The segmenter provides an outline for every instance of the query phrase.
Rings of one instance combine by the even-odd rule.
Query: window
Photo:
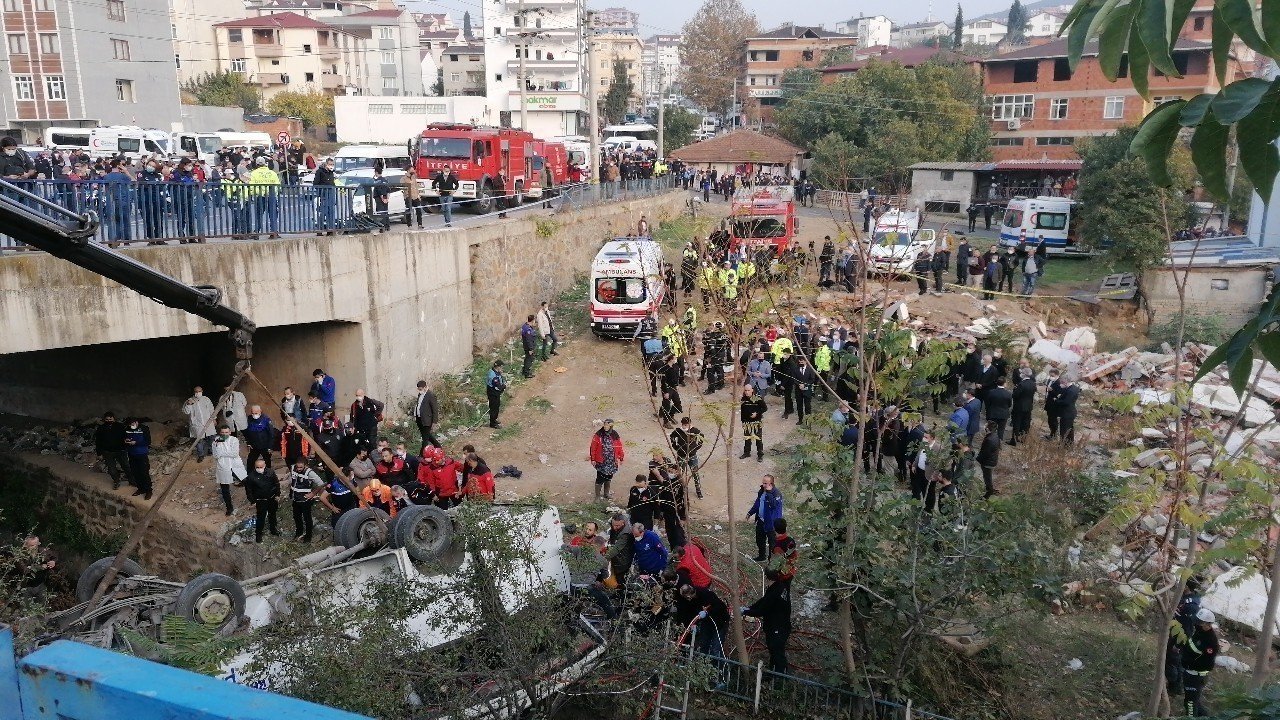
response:
[[[1106,98],[1104,104],[1103,119],[1123,119],[1125,99],[1123,96],[1112,96]]]
[[[1072,75],[1069,60],[1065,58],[1059,58],[1054,60],[1054,81],[1067,81],[1071,79]]]
[[[307,82],[315,82],[315,72],[305,72],[304,75],[304,80]]]
[[[60,49],[59,36],[55,33],[42,33],[39,36],[40,53],[45,54],[49,54],[53,55],[60,54]]]
[[[997,95],[992,98],[992,120],[1006,120],[1026,118],[1032,118],[1034,106],[1034,95],[1027,94],[1025,95]]]
[[[178,39],[178,34],[177,27],[176,23],[171,23],[171,39]]]
[[[230,61],[230,72],[245,73],[246,71],[246,58],[235,58]]]
[[[459,58],[459,56],[455,54],[450,54],[448,59],[452,62],[457,62]]]
[[[377,103],[368,105],[368,114],[392,114],[393,110],[393,105],[389,103]]]
[[[384,90],[394,90],[398,88],[397,79],[396,77],[382,77],[382,86]]]
[[[1050,119],[1057,120],[1066,119],[1068,116],[1069,99],[1065,98],[1055,98],[1051,100],[1050,111]]]
[[[52,0],[33,0],[33,6],[36,11],[52,11]]]
[[[395,64],[395,56],[394,52],[388,51],[382,51],[381,54],[381,63],[385,65],[390,65]]]
[[[118,101],[131,103],[136,102],[134,94],[132,80],[122,79],[117,79],[115,82],[117,98]]]
[[[388,27],[379,27],[379,38],[382,40],[394,40],[394,28]]]
[[[26,36],[23,34],[7,34],[7,39],[8,53],[11,55],[23,55],[27,54],[27,49]]]
[[[1205,18],[1202,16],[1194,18],[1193,24],[1193,29],[1196,31],[1202,31],[1205,26]]]
[[[942,181],[949,182],[954,180],[954,171],[950,170],[941,170],[940,173],[940,180]]]
[[[1121,57],[1121,61],[1117,72],[1117,78],[1126,78],[1129,74],[1129,67],[1127,55]]]
[[[1031,218],[1032,222],[1037,230],[1045,229],[1050,230],[1063,230],[1067,228],[1067,213],[1041,212],[1032,214]]]
[[[21,4],[21,0],[3,0],[3,11],[16,12],[21,11],[22,7]]]
[[[270,63],[273,66],[278,66],[281,64],[279,60],[271,60]]]
[[[996,147],[1021,146],[1024,144],[1024,138],[1018,137],[992,137],[988,145]]]
[[[111,39],[113,57],[118,60],[130,60],[129,45],[127,41],[118,39]]]
[[[34,85],[33,76],[29,75],[14,75],[12,80],[15,100],[34,100]]]
[[[228,42],[234,44],[239,44],[243,43],[243,30],[236,28],[228,29]]]
[[[623,304],[637,304],[645,301],[647,294],[646,284],[644,278],[598,278],[595,282],[595,300],[606,305]]]
[[[802,53],[802,59],[805,61],[812,61],[814,58],[814,54],[812,50],[803,50]]]
[[[1074,144],[1074,137],[1068,137],[1062,136],[1052,137],[1037,137],[1035,144],[1038,146],[1069,146]]]
[[[759,62],[763,61],[770,62],[776,62],[779,58],[779,51],[775,50],[768,50],[764,51],[751,51],[749,54],[749,60],[753,62]]]
[[[1164,103],[1182,100],[1181,96],[1153,96],[1152,101],[1153,105],[1158,106]]]
[[[499,27],[495,27],[494,30],[494,36],[497,37],[501,37],[502,35],[502,29]]]
[[[106,0],[106,4],[107,16],[109,20],[125,22],[126,17],[124,0]]]
[[[45,77],[45,92],[47,100],[66,100],[66,86],[63,76],[59,75],[50,75]]]
[[[1229,290],[1229,279],[1220,278],[1218,279],[1211,279],[1211,290]]]
[[[450,73],[450,82],[461,82],[461,73]]]
[[[495,73],[495,81],[500,82],[503,80],[503,76],[501,73],[497,73],[496,75]]]
[[[180,56],[181,55],[175,54],[175,67],[180,68],[181,68],[181,63]]]
[[[423,103],[409,103],[401,106],[401,114],[426,114],[427,105]]]
[[[1037,82],[1039,61],[1021,61],[1014,63],[1013,76],[1013,83],[1019,83]]]
[[[312,45],[310,44],[304,44],[303,47],[303,52],[306,54],[311,54],[312,52]]]

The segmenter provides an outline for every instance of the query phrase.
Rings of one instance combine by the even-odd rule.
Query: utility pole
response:
[[[657,157],[660,159],[665,157],[664,152],[664,140],[665,132],[664,128],[665,110],[665,93],[663,71],[661,64],[659,64],[657,69],[658,75],[658,106],[657,129]]]
[[[592,14],[589,10],[584,16],[583,34],[586,38],[587,62],[587,69],[586,78],[588,85],[589,109],[589,128],[591,176],[591,183],[599,183],[600,164],[598,101],[598,80],[596,76],[596,60],[593,40],[590,33]]]
[[[526,62],[526,56],[528,52],[527,36],[528,38],[527,16],[525,12],[525,0],[520,0],[518,14],[520,21],[521,32],[519,33],[520,43],[517,47],[519,63],[520,115],[521,130],[529,131],[528,116]]]
[[[736,129],[737,127],[738,116],[737,109],[737,77],[735,76],[733,80],[733,88],[731,96],[730,112],[731,130]]]

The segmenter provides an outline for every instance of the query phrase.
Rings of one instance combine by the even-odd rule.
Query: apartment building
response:
[[[682,35],[654,35],[645,40],[641,53],[643,93],[645,107],[656,107],[664,92],[669,98],[680,81],[681,67],[679,51]]]
[[[962,27],[962,42],[966,45],[995,45],[1000,43],[1008,33],[1008,29],[1005,23],[991,19],[978,19],[965,23]]]
[[[1122,63],[1119,81],[1112,83],[1101,74],[1096,41],[1086,45],[1079,65],[1072,73],[1068,61],[1065,38],[1040,45],[1022,48],[986,59],[983,64],[985,90],[991,101],[991,150],[995,161],[1018,159],[1077,159],[1074,144],[1081,138],[1109,134],[1124,125],[1137,124],[1154,105],[1171,99],[1188,98],[1200,93],[1215,93],[1220,89],[1213,68],[1210,42],[1182,39],[1175,44],[1174,61],[1184,78],[1166,76],[1153,69],[1149,80],[1152,97],[1150,104],[1137,94],[1128,77],[1127,63]],[[1234,76],[1234,68],[1228,68],[1228,83]]]
[[[339,29],[363,36],[367,35],[366,52],[363,63],[372,79],[367,94],[386,96],[403,95],[423,95],[435,81],[436,77],[424,78],[421,56],[421,41],[419,25],[411,12],[403,8],[395,7],[387,9],[379,9],[326,18],[323,22]]]
[[[286,12],[290,12],[314,19],[321,19],[376,9],[379,4],[378,0],[368,0],[360,3],[348,0],[241,0],[250,14],[262,15]],[[246,14],[241,11],[240,16]]]
[[[1029,38],[1050,37],[1056,37],[1063,26],[1063,22],[1069,11],[1069,6],[1065,9],[1042,9],[1031,15],[1025,30],[1025,36]]]
[[[935,38],[951,35],[951,26],[941,20],[928,20],[921,22],[908,24],[895,27],[892,31],[890,40],[887,44],[897,48],[903,48],[921,45]]]
[[[485,48],[486,91],[489,109],[497,115],[498,124],[518,127],[521,123],[521,83],[524,83],[529,130],[539,136],[572,135],[585,133],[587,103],[584,93],[586,49],[582,24],[584,13],[583,0],[490,0],[483,4],[484,38],[476,38]],[[525,75],[521,79],[521,58]]]
[[[628,111],[634,111],[640,108],[643,102],[643,79],[642,58],[643,44],[639,36],[611,33],[592,35],[589,40],[593,45],[594,58],[597,64],[596,77],[600,85],[599,93],[602,98],[607,92],[613,80],[615,62],[620,61],[624,64],[632,90]]]
[[[948,46],[938,47],[926,45],[918,45],[902,48],[884,46],[855,49],[852,62],[833,65],[820,69],[823,84],[831,84],[843,77],[853,75],[872,62],[892,63],[907,68],[913,68],[928,62],[955,64],[964,63],[979,71],[980,59],[956,51]]]
[[[601,10],[590,12],[590,27],[597,34],[614,34],[639,35],[639,17],[638,13],[619,7],[612,7]]]
[[[839,48],[857,46],[856,37],[811,26],[799,26],[788,23],[776,29],[747,39],[745,48],[746,66],[744,82],[749,100],[744,108],[749,118],[767,125],[772,123],[773,110],[782,96],[782,77],[786,70],[797,68],[817,68],[828,52]]]
[[[283,91],[320,92],[338,95],[349,94],[367,94],[369,89],[369,71],[366,61],[369,41],[350,30],[341,29],[321,21],[291,12],[282,12],[218,23],[215,27],[218,56],[226,69],[243,74],[247,83],[259,89],[266,100]]]
[[[175,62],[179,83],[185,83],[206,74],[215,73],[225,70],[217,52],[215,24],[242,18],[247,14],[244,0],[170,0],[169,9]]]
[[[0,76],[0,133],[35,143],[50,125],[143,125],[167,130],[180,129],[182,116],[167,0],[104,0],[100,3],[85,3],[78,0],[0,0],[0,19],[5,37]]]
[[[855,37],[858,46],[863,47],[882,45],[887,45],[891,43],[893,27],[892,21],[887,17],[882,15],[853,17],[846,21],[837,23],[834,30],[838,33]]]
[[[485,51],[483,45],[462,45],[447,48],[442,55],[441,69],[443,82],[443,95],[447,97],[468,96],[486,96],[485,67]]]

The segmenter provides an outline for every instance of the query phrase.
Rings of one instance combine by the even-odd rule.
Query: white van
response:
[[[144,131],[138,127],[120,126],[111,126],[102,128],[95,128],[90,131],[89,155],[94,158],[123,156],[136,160],[161,150],[147,150],[147,139]]]
[[[55,127],[45,128],[43,139],[44,147],[49,150],[78,151],[88,152],[90,144],[90,136],[94,128],[70,127]]]
[[[933,253],[936,243],[936,231],[932,229],[919,229],[919,212],[893,208],[884,211],[876,222],[869,251],[870,272],[891,273],[909,272],[920,252]]]
[[[589,308],[592,332],[599,336],[634,338],[637,327],[647,315],[659,311],[666,289],[662,274],[662,249],[658,242],[647,238],[625,237],[606,242],[593,261],[589,289]]]
[[[170,135],[170,151],[173,156],[199,159],[211,163],[216,163],[217,155],[224,145],[221,137],[215,133],[175,132]]]
[[[216,132],[212,134],[218,137],[222,142],[222,147],[238,147],[270,149],[274,143],[272,136],[265,132]]]
[[[1026,241],[1035,242],[1043,236],[1048,253],[1082,252],[1076,245],[1075,218],[1073,213],[1075,202],[1067,198],[1042,196],[1037,198],[1016,197],[1010,200],[1002,216],[1000,231],[1000,244],[1007,247],[1018,246],[1025,231]]]

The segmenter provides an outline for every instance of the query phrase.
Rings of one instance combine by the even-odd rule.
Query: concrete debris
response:
[[[1138,454],[1134,459],[1134,463],[1141,467],[1146,468],[1161,464],[1164,458],[1165,450],[1157,448],[1148,450]]]
[[[1229,417],[1233,417],[1239,413],[1244,404],[1244,423],[1246,427],[1255,427],[1275,419],[1275,413],[1268,403],[1258,397],[1250,397],[1247,403],[1243,403],[1241,399],[1229,385],[1213,385],[1206,381],[1202,381],[1192,386],[1191,404],[1214,414]]]
[[[1077,671],[1083,669],[1084,665],[1083,661],[1077,658],[1073,658],[1066,663],[1066,668],[1071,671]]]
[[[1087,356],[1094,353],[1097,344],[1095,332],[1090,327],[1077,327],[1066,332],[1060,344],[1064,349],[1068,349],[1082,356]]]
[[[1142,428],[1141,432],[1143,439],[1152,440],[1164,440],[1168,438],[1164,431],[1157,428]]]
[[[1251,672],[1252,668],[1247,663],[1232,657],[1225,655],[1218,655],[1215,660],[1215,666],[1221,668],[1225,669],[1230,672],[1241,674]]]
[[[1242,567],[1234,568],[1217,576],[1202,597],[1201,606],[1213,611],[1221,623],[1231,624],[1257,633],[1261,631],[1269,586],[1267,579],[1255,571]],[[1280,632],[1273,636],[1273,644],[1280,639]]]
[[[1034,357],[1038,357],[1060,366],[1064,366],[1077,363],[1082,359],[1078,353],[1064,348],[1054,341],[1046,339],[1038,339],[1030,346],[1028,353]]]
[[[967,331],[979,337],[985,337],[991,334],[995,330],[993,322],[987,318],[983,317],[976,320],[970,325],[966,327]]]

